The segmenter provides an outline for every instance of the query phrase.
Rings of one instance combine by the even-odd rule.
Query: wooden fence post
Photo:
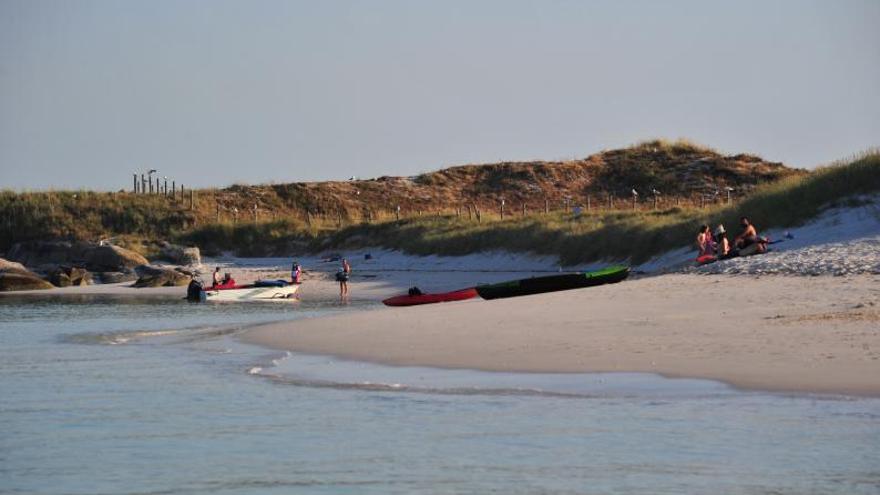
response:
[[[133,191],[136,195],[138,192],[138,185],[137,174],[133,174]]]
[[[586,199],[587,199],[586,203],[586,207],[588,212],[591,211],[591,195],[588,194]]]
[[[548,214],[549,214],[549,200],[545,198],[544,205],[544,211],[545,215]]]

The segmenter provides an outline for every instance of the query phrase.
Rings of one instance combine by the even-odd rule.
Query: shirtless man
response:
[[[740,224],[744,231],[734,238],[734,244],[740,251],[750,248],[748,253],[739,253],[742,254],[753,254],[763,252],[767,249],[763,240],[764,239],[759,238],[756,230],[747,217],[741,217]],[[751,246],[756,246],[753,248],[749,247]]]

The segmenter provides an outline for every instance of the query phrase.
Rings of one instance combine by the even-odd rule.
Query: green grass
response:
[[[316,238],[302,223],[288,220],[251,223],[214,223],[182,233],[177,237],[177,241],[186,244],[199,246],[206,255],[217,255],[225,251],[233,251],[240,256],[263,256],[271,254],[312,249]]]
[[[29,193],[17,193],[10,191],[0,191],[0,249],[6,249],[14,242],[49,239],[84,239],[97,240],[103,238],[131,236],[149,238],[164,238],[191,227],[194,221],[193,215],[180,205],[161,196],[139,195],[128,193],[118,193],[79,191],[60,191]]]

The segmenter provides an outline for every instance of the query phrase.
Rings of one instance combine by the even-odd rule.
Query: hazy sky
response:
[[[0,188],[130,188],[132,172],[153,168],[186,184],[200,186],[413,174],[450,165],[504,160],[572,158],[654,137],[686,137],[726,152],[751,152],[796,166],[810,167],[880,144],[880,1],[437,1],[245,1],[199,0],[85,1],[0,0]]]

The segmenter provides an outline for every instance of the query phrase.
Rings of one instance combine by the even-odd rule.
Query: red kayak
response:
[[[703,265],[707,264],[712,263],[718,260],[717,256],[710,254],[705,254],[697,257],[695,261],[697,265]]]
[[[450,292],[433,294],[403,295],[393,297],[383,300],[384,304],[390,306],[408,306],[437,303],[442,302],[458,301],[470,299],[476,297],[478,292],[473,288],[468,288]]]

